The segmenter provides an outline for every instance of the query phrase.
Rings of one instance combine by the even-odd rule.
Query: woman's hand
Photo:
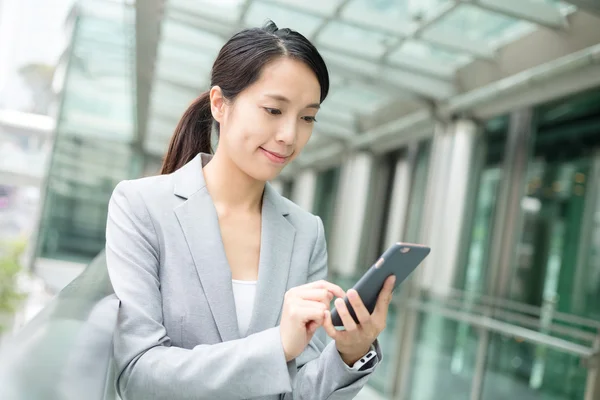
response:
[[[323,324],[325,316],[325,311],[329,309],[333,296],[344,297],[344,291],[338,286],[323,280],[292,288],[287,291],[285,295],[280,326],[281,337],[285,355],[288,362],[300,355],[304,350],[312,338],[317,328]]]
[[[327,310],[325,313],[325,320],[323,325],[328,335],[335,340],[337,349],[343,360],[347,365],[351,366],[368,352],[373,343],[386,326],[389,305],[392,299],[392,294],[396,277],[392,276],[386,280],[377,300],[376,307],[371,315],[364,305],[357,292],[353,289],[348,291],[347,296],[358,319],[361,324],[356,324],[349,312],[344,300],[341,298],[336,299],[335,306],[345,327],[345,331],[337,331],[333,325],[330,312]]]

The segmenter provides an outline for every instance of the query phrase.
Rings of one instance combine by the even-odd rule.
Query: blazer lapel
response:
[[[201,154],[187,164],[175,173],[175,194],[187,200],[175,208],[175,213],[181,226],[222,341],[234,340],[240,338],[233,292],[231,271],[224,249],[216,210],[205,184],[202,167],[210,161],[211,155]],[[277,325],[286,291],[295,237],[295,229],[287,220],[287,209],[281,196],[267,183],[263,196],[261,224],[261,239],[258,282],[253,311],[247,335],[259,332]]]
[[[262,215],[261,244],[258,282],[253,311],[248,331],[248,335],[273,327],[277,325],[283,303],[284,295],[286,291],[295,236],[295,229],[286,218],[287,213],[281,197],[268,183],[263,196]]]
[[[202,172],[202,165],[210,161],[210,156],[204,155],[197,157],[181,169],[176,172],[175,194],[188,199],[174,209],[176,215],[184,234],[209,305],[220,335],[223,342],[238,339],[239,333],[233,292],[231,271],[226,256],[219,226],[217,213],[212,200],[207,190]]]

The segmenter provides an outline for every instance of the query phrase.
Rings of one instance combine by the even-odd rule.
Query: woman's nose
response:
[[[292,145],[295,143],[297,135],[297,125],[294,123],[288,123],[282,125],[278,131],[276,136],[276,140],[281,143],[288,145]]]

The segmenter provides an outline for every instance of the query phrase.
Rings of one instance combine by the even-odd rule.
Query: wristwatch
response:
[[[356,371],[361,371],[367,369],[371,367],[377,355],[376,351],[375,351],[373,346],[372,346],[370,351],[364,356],[359,360],[353,364],[353,366],[349,369]]]

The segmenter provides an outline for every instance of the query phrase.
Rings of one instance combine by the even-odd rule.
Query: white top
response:
[[[253,309],[256,290],[257,281],[252,281],[232,280],[236,311],[240,336],[244,338],[248,330]]]

